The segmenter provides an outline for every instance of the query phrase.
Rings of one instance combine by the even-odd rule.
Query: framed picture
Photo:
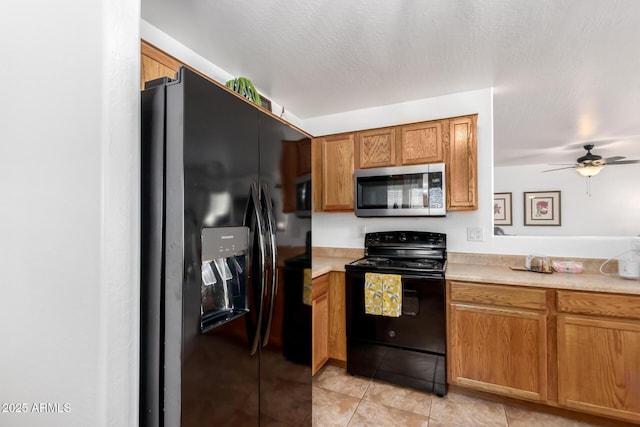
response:
[[[547,191],[545,192],[524,192],[524,226],[561,226],[561,208],[560,191]]]
[[[503,225],[512,226],[512,192],[507,192],[505,193],[494,193],[493,208],[493,213],[494,225]]]

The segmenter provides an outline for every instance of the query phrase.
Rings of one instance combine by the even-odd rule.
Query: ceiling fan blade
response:
[[[548,165],[557,165],[572,166],[576,166],[576,164],[574,163],[551,163]]]
[[[615,156],[607,158],[606,157],[603,161],[607,164],[610,164],[611,162],[615,162],[622,159],[627,158],[624,156]]]
[[[542,171],[543,173],[546,172],[561,170],[566,169],[572,169],[576,167],[574,166],[568,166],[566,167],[558,168]]]
[[[608,163],[605,164],[608,166],[612,165],[631,164],[635,164],[640,163],[640,160],[622,160],[624,161],[619,161]]]

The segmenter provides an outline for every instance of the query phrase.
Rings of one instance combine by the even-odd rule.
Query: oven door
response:
[[[365,313],[364,296],[365,272],[346,272],[347,339],[351,341],[355,340],[400,347],[406,349],[441,354],[446,354],[446,345],[445,282],[443,278],[437,278],[403,274],[402,279],[403,296],[402,301],[402,313],[400,317],[387,317]]]

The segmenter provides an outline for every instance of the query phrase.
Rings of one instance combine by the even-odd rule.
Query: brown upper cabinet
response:
[[[354,202],[353,173],[355,169],[435,163],[446,163],[447,210],[477,210],[477,138],[476,134],[477,114],[467,116],[361,131],[353,133],[326,136],[314,139],[313,157],[314,211],[352,211]]]
[[[312,179],[315,184],[312,187],[314,207],[314,211],[352,211],[354,204],[354,185],[353,181],[355,144],[353,133],[334,135],[313,139],[312,156]]]
[[[399,149],[400,154],[399,165],[410,165],[430,163],[439,163],[444,161],[444,150],[442,138],[442,125],[441,121],[429,121],[415,124],[400,126],[397,129],[400,148]]]
[[[396,136],[394,128],[380,128],[356,133],[356,153],[357,164],[356,168],[362,169],[379,167],[392,166],[396,164]]]
[[[284,213],[292,213],[296,211],[296,182],[297,178],[305,176],[311,172],[311,138],[306,138],[298,141],[289,141],[283,140],[280,155],[280,176],[282,188],[282,208]]]
[[[420,123],[362,131],[356,133],[356,169],[360,169],[391,166],[411,165],[444,162],[445,148],[443,142],[442,121],[430,121]]]
[[[445,150],[447,154],[445,162],[446,166],[447,210],[451,211],[458,210],[476,210],[478,205],[477,196],[478,191],[477,176],[477,139],[476,135],[477,115],[473,115],[447,120],[443,120],[443,124],[447,130],[444,139]]]

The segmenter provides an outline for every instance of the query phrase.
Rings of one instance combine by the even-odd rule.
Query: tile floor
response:
[[[327,365],[313,378],[313,427],[397,426],[462,427],[500,426],[511,427],[585,427],[594,425],[549,414],[537,412],[450,392],[443,398],[415,390],[402,388],[392,385],[347,374],[345,369]]]

